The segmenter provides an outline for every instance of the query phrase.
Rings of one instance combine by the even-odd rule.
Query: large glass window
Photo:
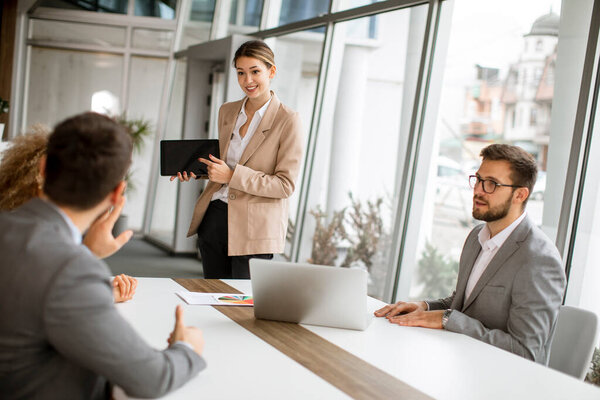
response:
[[[263,0],[235,0],[233,1],[221,2],[217,4],[218,9],[215,10],[215,16],[213,21],[212,38],[217,39],[236,33],[244,34],[257,31],[259,27],[260,23],[263,5]]]
[[[38,6],[46,7],[90,11],[105,13],[128,14],[129,0],[42,0]],[[177,0],[131,0],[133,3],[133,15],[138,16],[143,16],[156,17],[164,19],[175,19],[175,13],[177,5]]]
[[[139,16],[145,16],[158,17],[164,19],[174,19],[176,10],[177,0],[135,0],[135,6],[134,15]]]
[[[381,298],[393,264],[391,253],[391,237],[394,227],[394,197],[404,157],[424,31],[427,7],[423,6],[378,15],[381,32],[380,40],[369,40],[363,29],[370,17],[335,24],[331,54],[311,177],[299,259],[317,264],[362,268],[369,272],[369,295]]]
[[[306,141],[310,130],[321,63],[321,59],[324,36],[322,33],[308,32],[304,31],[282,36],[272,39],[267,39],[274,52],[277,69],[277,74],[272,83],[272,88],[284,104],[299,112],[302,123]],[[288,240],[295,234],[296,218],[298,207],[300,187],[303,178],[302,170],[297,180],[295,193],[290,200],[290,206],[288,230]],[[289,259],[291,247],[288,241],[285,254]]]
[[[330,0],[306,0],[302,1],[292,0],[279,0],[268,3],[270,4],[269,9],[264,11],[267,12],[267,27],[271,28],[291,23],[316,17],[328,12]],[[324,30],[321,27],[321,32]]]
[[[261,16],[263,5],[263,0],[233,0],[230,15],[230,24],[240,26],[259,27]]]
[[[39,5],[45,7],[69,9],[110,13],[127,14],[128,0],[71,0],[73,1],[65,0],[42,0]]]
[[[600,112],[596,112],[595,125],[585,180],[585,184],[578,223],[575,247],[566,299],[566,304],[581,307],[592,311],[600,316],[600,305],[597,300],[597,296],[600,289],[600,269],[597,264],[600,257],[600,132]]]
[[[230,3],[229,16],[229,20],[228,24],[227,35],[235,33],[248,33],[257,31],[259,27],[263,8],[263,0],[234,0]]]
[[[211,22],[212,20],[215,8],[215,0],[192,0],[191,7],[191,12],[189,18],[190,21],[196,21]]]
[[[431,163],[423,166],[428,173],[424,204],[412,206],[410,218],[419,222],[418,234],[407,242],[401,266],[401,282],[398,293],[399,298],[426,299],[449,296],[455,287],[459,259],[464,241],[472,227],[482,222],[472,219],[472,191],[466,178],[479,167],[481,149],[492,143],[508,143],[520,146],[535,156],[540,168],[539,177],[527,207],[528,214],[538,226],[542,225],[546,178],[546,165],[550,135],[550,120],[554,90],[553,71],[557,53],[560,1],[549,0],[526,3],[515,1],[455,1],[438,116],[434,132],[423,132],[425,142],[432,145],[423,152],[432,152]]]
[[[307,0],[303,1],[287,0],[282,0],[279,21],[279,25],[284,25],[293,22],[312,18],[325,13],[329,12],[329,4],[330,0]]]
[[[600,288],[600,270],[598,263],[600,256],[600,109],[597,98],[593,98],[594,85],[582,85],[589,93],[591,102],[595,101],[595,115],[592,114],[594,109],[592,105],[588,106],[590,116],[585,111],[579,116],[588,119],[593,118],[591,140],[589,144],[589,154],[585,154],[583,145],[581,149],[582,158],[587,156],[586,164],[580,162],[579,167],[585,166],[585,173],[577,172],[583,182],[583,190],[579,199],[576,190],[573,199],[573,207],[578,206],[578,216],[570,236],[574,241],[572,248],[566,247],[565,256],[571,255],[571,259],[566,262],[568,266],[568,283],[565,300],[565,304],[586,309],[600,315],[600,304],[597,298]],[[563,4],[563,22],[572,27],[570,33],[573,40],[584,43],[589,34],[589,19],[592,9],[592,1],[577,3],[579,7],[572,10],[569,3]],[[550,165],[548,177],[549,190],[555,185],[561,185],[565,180],[561,175],[557,177],[558,173],[565,173],[565,168],[554,168],[554,146],[549,154]],[[563,108],[576,107],[576,99],[579,94],[579,90],[573,90],[569,98],[557,98],[557,112],[563,112]],[[575,60],[580,59],[583,65],[584,46],[570,45],[565,54]],[[583,143],[587,145],[587,128],[583,133]],[[545,210],[544,220],[552,221],[551,215],[547,215]],[[566,147],[572,139],[568,136],[564,139]],[[599,76],[592,76],[590,81],[597,82]],[[563,137],[558,130],[558,140]],[[598,51],[592,58],[598,59]],[[557,76],[561,77],[561,71],[557,71]]]
[[[185,49],[191,45],[201,43],[209,40],[212,22],[215,11],[215,0],[192,0],[191,6],[189,11],[189,15],[184,17],[187,21],[184,25],[181,39],[178,50]]]

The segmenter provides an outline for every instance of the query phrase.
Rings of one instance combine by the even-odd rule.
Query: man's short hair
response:
[[[511,172],[510,176],[512,184],[528,188],[531,196],[537,177],[537,164],[535,158],[529,153],[517,146],[505,144],[493,144],[482,149],[480,155],[483,160],[500,161],[507,161],[511,167]],[[528,197],[524,204],[530,198]]]
[[[81,210],[86,210],[92,208],[101,202],[124,178],[131,162],[132,146],[131,138],[124,127],[108,117],[97,113],[87,112],[67,119],[57,125],[48,140],[44,187],[44,191],[49,198],[58,205],[71,207]]]

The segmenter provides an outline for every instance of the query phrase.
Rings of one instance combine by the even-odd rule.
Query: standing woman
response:
[[[237,72],[238,82],[246,96],[242,100],[223,104],[219,111],[218,123],[220,158],[210,155],[209,159],[199,158],[207,166],[209,182],[196,203],[188,235],[198,234],[198,246],[202,257],[205,279],[249,279],[249,258],[272,258],[274,253],[282,253],[284,249],[288,218],[288,198],[293,194],[303,154],[300,118],[298,113],[285,106],[269,88],[276,71],[273,52],[263,41],[254,40],[243,43],[234,55],[233,65]],[[177,178],[183,182],[196,177],[193,173],[177,173]]]

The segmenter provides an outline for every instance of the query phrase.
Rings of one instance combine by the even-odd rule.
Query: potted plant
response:
[[[150,121],[143,118],[127,118],[126,111],[121,114],[112,117],[115,121],[124,126],[132,139],[133,147],[133,154],[140,153],[144,145],[144,139],[152,134],[152,125]],[[128,215],[121,214],[113,229],[113,235],[116,236],[128,228]],[[132,172],[128,171],[125,179],[127,183],[126,193],[132,193],[135,189],[135,185],[132,179]]]
[[[600,386],[600,348],[595,348],[592,359],[590,369],[586,377],[585,381],[586,381],[595,385]]]
[[[9,101],[4,99],[0,97],[0,115],[4,114],[9,112]],[[5,125],[4,123],[0,123],[0,139],[2,138]]]

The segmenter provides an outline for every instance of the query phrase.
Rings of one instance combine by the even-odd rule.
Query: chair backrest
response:
[[[549,367],[580,379],[584,378],[589,368],[594,349],[597,341],[598,333],[598,319],[595,313],[589,311],[570,306],[561,306],[557,321],[550,353],[549,363]]]

